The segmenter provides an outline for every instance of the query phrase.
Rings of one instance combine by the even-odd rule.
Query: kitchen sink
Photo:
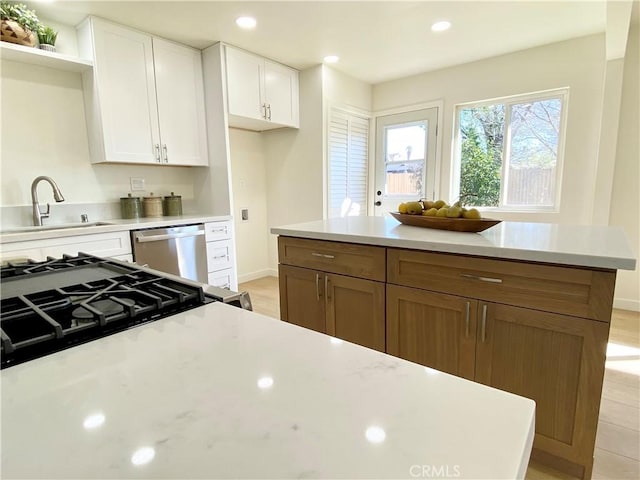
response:
[[[105,222],[78,222],[76,223],[70,223],[53,225],[35,226],[20,226],[4,228],[0,233],[23,233],[45,231],[58,230],[73,229],[109,225],[113,225],[113,223]]]

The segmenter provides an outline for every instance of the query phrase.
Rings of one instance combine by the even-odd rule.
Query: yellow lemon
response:
[[[447,216],[448,208],[446,207],[441,207],[441,208],[437,210],[436,216],[439,217],[445,217]]]
[[[423,216],[436,216],[438,209],[434,208],[429,208],[431,209],[425,210],[422,213]]]
[[[467,219],[481,219],[481,215],[479,211],[474,208],[472,208],[467,210],[463,213],[463,217]]]

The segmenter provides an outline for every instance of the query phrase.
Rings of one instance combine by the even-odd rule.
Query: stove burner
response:
[[[26,264],[12,264],[0,268],[3,295],[0,304],[0,325],[1,369],[10,366],[168,316],[214,301],[213,297],[206,295],[201,287],[169,278],[129,265],[83,254],[76,257],[65,256],[63,260],[51,259],[45,262],[30,262]]]
[[[94,320],[100,313],[106,316],[114,316],[123,313],[126,307],[122,304],[109,299],[102,299],[104,300],[99,300],[85,304],[84,303],[80,306],[74,309],[71,314],[74,319],[81,321]],[[129,307],[133,306],[135,302],[129,299],[122,299],[121,301]],[[89,305],[88,309],[85,305]]]

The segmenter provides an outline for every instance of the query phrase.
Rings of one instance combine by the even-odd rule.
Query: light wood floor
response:
[[[593,479],[640,479],[640,313],[614,309],[612,319],[596,444]],[[255,312],[279,319],[279,304],[278,281],[277,277],[265,277],[251,282],[240,284],[239,289],[249,291]],[[529,467],[526,478],[530,480],[561,479],[573,478],[539,464],[532,462]]]

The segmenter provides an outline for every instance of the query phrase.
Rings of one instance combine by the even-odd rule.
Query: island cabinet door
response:
[[[327,333],[338,338],[384,352],[385,348],[385,283],[332,274],[324,274],[327,328]]]
[[[536,402],[536,433],[534,447],[584,466],[589,473],[592,465],[608,334],[608,323],[490,303],[480,302],[478,309],[478,336],[476,356],[476,381],[532,399]]]
[[[324,288],[323,273],[315,270],[284,265],[279,265],[279,279],[281,320],[320,332],[326,333]]]
[[[387,284],[387,353],[411,361],[445,372],[473,380],[475,375],[475,355],[477,315],[477,301],[457,296],[435,293],[417,289]]]

